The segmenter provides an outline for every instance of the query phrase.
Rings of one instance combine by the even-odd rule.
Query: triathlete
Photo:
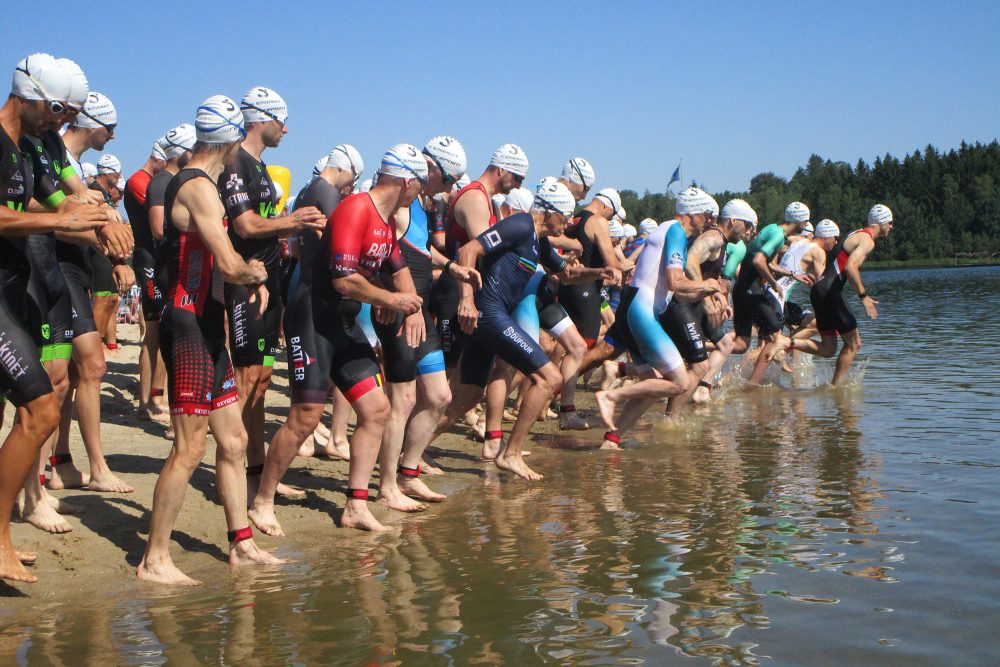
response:
[[[169,407],[161,393],[165,385],[166,373],[159,350],[159,320],[165,301],[167,256],[158,260],[164,234],[164,199],[167,186],[172,179],[189,162],[196,138],[195,127],[190,124],[182,124],[165,133],[160,143],[165,160],[162,168],[142,188],[142,170],[130,178],[126,189],[125,204],[134,233],[136,248],[133,259],[133,267],[140,285],[140,297],[145,329],[139,360],[140,372],[139,409],[147,418],[160,423],[169,423]]]
[[[57,427],[59,403],[39,356],[36,340],[27,329],[27,293],[30,269],[25,236],[56,231],[90,231],[107,224],[107,214],[97,206],[81,204],[56,213],[27,212],[37,180],[48,176],[34,170],[26,136],[41,137],[62,123],[72,96],[73,79],[69,71],[48,54],[34,54],[20,61],[15,68],[11,93],[0,109],[0,263],[0,347],[0,393],[16,407],[17,417],[0,450],[0,578],[31,583],[38,580],[23,567],[21,560],[32,560],[32,555],[16,551],[11,544],[9,523],[14,502],[27,477],[37,468],[40,449]],[[47,205],[59,205],[60,195],[53,190]]]
[[[890,235],[894,222],[891,210],[885,204],[877,204],[868,211],[867,226],[852,232],[828,251],[822,277],[813,285],[810,295],[822,341],[818,343],[814,340],[780,339],[779,344],[788,346],[789,350],[798,350],[824,357],[832,357],[836,350],[836,339],[838,335],[843,339],[843,345],[837,359],[831,385],[839,385],[845,380],[851,364],[861,346],[861,337],[857,327],[857,322],[843,298],[843,288],[849,282],[855,289],[869,317],[874,320],[878,317],[877,306],[878,302],[867,293],[861,280],[860,269],[866,258],[875,247],[875,239]],[[815,238],[822,238],[817,224]]]
[[[225,210],[216,185],[226,163],[234,161],[245,134],[241,110],[232,100],[220,95],[209,98],[197,109],[196,142],[190,163],[168,184],[165,203],[164,240],[169,258],[168,269],[169,294],[160,321],[161,348],[169,377],[169,400],[175,439],[154,490],[149,539],[136,575],[141,579],[176,585],[197,584],[174,565],[169,554],[170,537],[192,475],[204,456],[208,428],[216,441],[216,484],[225,511],[231,564],[282,562],[255,545],[247,518],[245,456],[247,437],[241,417],[235,380],[226,344],[222,282],[246,285],[252,299],[250,304],[259,314],[267,310],[266,268],[260,260],[244,261],[233,247],[225,230]]]
[[[624,291],[614,325],[607,335],[608,342],[618,347],[626,347],[641,367],[645,378],[634,384],[596,393],[595,397],[603,419],[609,430],[605,433],[603,448],[616,448],[620,440],[620,431],[631,427],[652,403],[659,398],[682,395],[698,381],[695,376],[704,371],[705,362],[692,362],[692,373],[687,371],[682,353],[664,329],[662,317],[672,299],[696,300],[723,291],[717,280],[692,281],[685,274],[688,238],[700,233],[713,209],[712,198],[698,188],[690,187],[678,194],[675,204],[676,217],[662,224],[647,237],[628,288]],[[625,404],[622,414],[616,419],[615,409],[620,402]]]
[[[111,351],[119,349],[114,335],[116,329],[112,324],[120,302],[120,287],[116,280],[114,267],[111,260],[103,253],[90,252],[91,267],[93,311],[96,329],[106,348]],[[109,206],[114,209],[122,198],[117,186],[122,167],[120,160],[112,154],[105,153],[99,156],[96,165],[98,173],[94,183],[99,184],[97,188]],[[91,189],[95,189],[95,184],[90,184]]]
[[[393,214],[414,201],[427,177],[427,165],[419,149],[409,144],[400,144],[386,151],[380,164],[378,181],[369,192],[350,195],[339,204],[329,219],[312,266],[311,309],[293,309],[297,322],[285,321],[290,353],[292,406],[289,418],[273,439],[251,513],[255,525],[275,536],[283,533],[273,513],[273,500],[279,480],[283,477],[302,443],[313,434],[324,410],[331,379],[351,403],[358,417],[350,443],[350,458],[346,506],[340,520],[341,526],[376,531],[387,530],[368,510],[368,488],[390,407],[377,357],[358,320],[362,302],[405,315],[402,334],[414,349],[425,339],[424,319],[410,272],[406,267],[397,244]],[[379,276],[396,291],[389,291],[375,285]]]
[[[459,316],[462,328],[468,336],[460,363],[458,388],[453,394],[453,400],[438,427],[439,434],[478,401],[490,377],[494,361],[498,357],[530,377],[533,385],[524,393],[520,410],[505,448],[495,458],[496,466],[528,480],[540,480],[543,476],[528,468],[522,457],[522,449],[530,429],[562,380],[559,372],[537,343],[537,311],[532,297],[536,294],[538,277],[536,270],[539,263],[559,275],[564,283],[591,281],[610,274],[610,270],[568,265],[554,250],[546,237],[561,236],[575,207],[575,200],[567,188],[553,179],[544,179],[537,191],[530,213],[514,215],[487,229],[460,249],[458,262],[469,269],[481,262],[482,288],[475,292],[471,284],[463,283]],[[528,331],[518,323],[516,310],[527,302],[528,314],[535,313],[534,331]]]
[[[241,401],[244,425],[248,433],[247,462],[248,495],[253,498],[264,465],[265,451],[264,415],[266,391],[270,382],[280,329],[281,305],[279,237],[308,228],[322,230],[324,217],[316,207],[300,207],[289,216],[275,217],[275,189],[261,156],[266,149],[277,147],[288,130],[286,123],[289,114],[284,99],[272,89],[258,86],[250,89],[241,101],[247,136],[234,162],[227,164],[218,182],[229,223],[229,235],[234,247],[244,260],[257,259],[264,263],[268,272],[267,288],[270,298],[267,311],[258,319],[249,303],[250,291],[242,284],[226,284],[225,300],[228,319],[229,343]],[[301,498],[304,493],[281,485],[278,494]]]

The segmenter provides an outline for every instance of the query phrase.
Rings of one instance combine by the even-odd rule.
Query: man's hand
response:
[[[372,307],[372,318],[375,323],[383,325],[390,325],[395,321],[397,313],[389,308],[384,308],[380,306],[374,305]]]
[[[134,245],[134,240],[130,225],[115,223],[109,223],[97,229],[97,235],[104,253],[112,259],[121,261],[126,260],[131,256]],[[107,222],[107,213],[103,209],[101,213]]]
[[[862,301],[867,313],[872,320],[876,320],[878,318],[878,314],[876,306],[879,302],[874,299],[870,296],[865,296]]]
[[[113,278],[117,289],[120,296],[124,296],[132,287],[135,283],[135,276],[132,267],[125,264],[113,266],[112,272]]]
[[[794,279],[806,285],[812,286],[815,282],[815,278],[811,275],[807,273],[803,272],[796,272],[791,275]]]
[[[422,311],[418,311],[407,316],[404,320],[403,325],[398,335],[405,335],[407,345],[412,348],[417,348],[420,344],[426,340],[426,331],[424,317]]]
[[[248,303],[258,303],[258,308],[254,319],[260,319],[267,309],[269,298],[269,293],[262,281],[260,284],[248,286],[249,297],[248,298]]]
[[[468,299],[462,299],[458,308],[458,318],[461,329],[465,334],[470,334],[477,328],[479,312],[475,304],[474,299],[470,298]]]
[[[326,227],[326,218],[320,210],[313,206],[308,206],[296,210],[289,216],[291,221],[293,221],[297,229],[311,229],[321,231]]]
[[[479,290],[482,286],[482,277],[476,269],[468,267],[452,262],[449,266],[449,270],[453,277],[462,282],[468,283],[473,286],[474,290]]]
[[[392,301],[388,306],[392,311],[398,312],[404,315],[410,315],[420,311],[422,304],[422,298],[414,293],[394,293]]]
[[[246,262],[252,276],[252,283],[257,284],[264,283],[267,279],[267,271],[266,267],[260,259],[252,259]]]
[[[105,213],[100,207],[88,204],[76,205],[69,211],[60,215],[59,221],[61,231],[72,232],[99,230],[108,224],[108,219]]]

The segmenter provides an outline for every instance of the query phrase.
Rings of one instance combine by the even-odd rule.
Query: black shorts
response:
[[[599,338],[602,321],[601,308],[604,299],[598,284],[594,282],[577,285],[569,285],[561,287],[559,291],[559,301],[587,344],[588,348],[592,348]]]
[[[43,366],[36,341],[23,324],[28,320],[27,281],[24,276],[9,274],[0,276],[0,395],[19,408],[53,391],[48,375]]]
[[[784,308],[784,324],[790,329],[795,329],[811,322],[816,317],[811,309],[804,309],[797,303],[790,301],[786,301]]]
[[[136,282],[140,288],[140,296],[143,318],[146,322],[159,321],[165,303],[165,299],[161,276],[157,276],[157,269],[154,256],[147,249],[136,247],[133,257],[133,266]]]
[[[758,336],[763,337],[769,336],[781,330],[783,326],[783,311],[775,296],[762,289],[756,282],[748,288],[734,289],[733,296],[733,328],[738,337],[751,337],[753,325],[758,326]]]
[[[403,324],[403,316],[398,314],[392,324],[383,325],[373,321],[373,325],[381,343],[386,380],[391,383],[402,383],[414,381],[417,376],[445,370],[445,364],[439,334],[432,321],[426,296],[422,295],[425,299],[422,310],[426,332],[426,340],[416,348],[410,347],[406,342],[405,335],[398,335]]]
[[[229,343],[234,367],[239,368],[257,366],[273,366],[279,338],[282,303],[278,271],[269,269],[266,285],[269,295],[267,308],[261,316],[257,317],[259,303],[249,303],[249,291],[246,286],[225,283],[224,291],[229,327]]]
[[[72,327],[67,336],[71,339],[97,330],[93,314],[91,296],[91,273],[71,262],[59,262],[59,267],[65,279],[69,292],[72,320]]]
[[[843,298],[843,290],[830,290],[824,298],[820,298],[813,290],[810,294],[810,298],[815,314],[816,325],[821,334],[825,336],[838,335],[843,335],[857,329],[858,325],[855,317],[850,311]]]
[[[447,368],[453,368],[458,364],[466,337],[459,326],[457,318],[457,312],[460,299],[460,287],[458,281],[445,271],[432,286],[430,297],[432,314],[436,317],[439,336]]]
[[[206,416],[213,410],[238,402],[239,397],[231,362],[226,346],[223,305],[210,298],[201,317],[189,311],[177,308],[170,304],[165,307],[160,322],[160,348],[168,375],[170,413]]]
[[[325,404],[329,393],[331,380],[351,403],[383,384],[381,370],[375,353],[357,320],[361,305],[356,301],[344,299],[331,303],[305,286],[299,285],[293,292],[286,307],[284,316],[285,334],[288,347],[292,404]]]
[[[464,344],[460,368],[460,383],[483,387],[487,385],[496,356],[498,356],[513,367],[527,375],[535,373],[549,362],[549,358],[534,339],[515,321],[513,316],[501,311],[492,312],[484,311],[480,314],[476,328]]]
[[[68,286],[55,258],[54,249],[46,243],[43,235],[35,235],[28,238],[29,251],[33,253],[37,251],[45,253],[45,257],[31,254],[31,272],[27,291],[28,299],[28,316],[29,330],[34,337],[41,351],[42,361],[46,362],[56,358],[69,359],[71,355],[72,313]]]
[[[682,303],[672,299],[666,310],[657,317],[662,327],[667,333],[686,362],[690,364],[702,362],[708,359],[709,354],[705,341],[704,325],[705,315],[702,303]]]
[[[119,294],[114,280],[112,263],[103,253],[95,252],[91,254],[92,283],[94,296],[110,296]]]

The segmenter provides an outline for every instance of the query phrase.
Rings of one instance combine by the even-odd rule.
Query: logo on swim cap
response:
[[[98,158],[96,166],[98,174],[121,174],[121,163],[119,159],[112,154],[105,153]]]
[[[612,210],[612,215],[617,214],[621,207],[621,199],[619,193],[614,188],[604,188],[597,193],[594,198],[595,200],[599,198],[603,200]]]
[[[391,148],[384,154],[378,173],[384,175],[406,179],[416,178],[422,183],[426,182],[428,175],[427,164],[421,152],[413,144],[401,143]]]
[[[491,158],[490,165],[507,171],[518,176],[524,177],[527,175],[529,164],[527,156],[523,150],[516,144],[509,143],[503,145],[496,149]]]
[[[566,162],[562,171],[561,178],[565,179],[573,183],[582,184],[586,190],[593,186],[596,180],[596,174],[591,164],[585,159],[581,157],[575,157]]]
[[[709,195],[699,188],[691,186],[678,193],[675,205],[676,214],[681,215],[692,215],[703,214],[712,210],[712,199]]]
[[[811,214],[809,209],[805,204],[796,201],[789,204],[784,211],[784,222],[789,223],[798,223],[808,221]]]
[[[836,237],[840,235],[840,231],[839,228],[835,222],[829,219],[825,219],[816,224],[814,238],[823,238]]]
[[[639,231],[640,229],[642,233],[649,234],[655,231],[658,227],[658,223],[654,220],[650,218],[647,218],[640,222]],[[631,225],[627,226],[631,228]]]
[[[535,193],[532,207],[539,210],[560,213],[568,218],[572,216],[576,203],[575,199],[567,187],[554,178],[548,177],[541,181]]]
[[[287,120],[288,112],[285,100],[275,90],[262,86],[258,86],[250,89],[243,97],[240,106],[245,123],[264,122],[275,120],[284,125]]]
[[[720,217],[723,219],[732,219],[745,221],[756,228],[758,220],[758,216],[749,203],[741,199],[733,199],[726,203],[721,212]]]
[[[453,179],[458,179],[467,172],[467,159],[465,150],[461,142],[453,137],[442,135],[430,139],[425,145],[423,149],[424,154],[431,158],[445,174]]]
[[[195,123],[197,140],[204,143],[218,144],[233,143],[240,141],[246,137],[243,114],[234,101],[223,95],[216,95],[207,99],[198,109]]]
[[[73,125],[80,128],[97,129],[116,125],[118,121],[116,110],[111,100],[105,95],[99,92],[91,91],[88,96],[81,112],[74,120]]]
[[[876,224],[882,225],[894,222],[891,210],[885,205],[880,203],[872,207],[868,213],[867,220],[869,225]]]

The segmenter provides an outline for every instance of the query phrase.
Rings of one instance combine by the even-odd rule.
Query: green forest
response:
[[[829,218],[837,222],[843,232],[863,226],[868,209],[875,203],[883,202],[893,210],[896,223],[888,240],[879,244],[871,259],[887,262],[946,261],[1000,262],[1000,145],[995,140],[988,145],[963,143],[958,149],[943,153],[931,146],[900,159],[889,154],[876,159],[872,166],[860,159],[855,165],[827,160],[815,154],[789,180],[768,172],[753,176],[746,192],[713,193],[720,205],[733,198],[747,199],[758,213],[762,225],[778,221],[787,203],[798,200],[810,206],[813,221]],[[658,194],[646,191],[641,197],[634,191],[622,190],[622,202],[633,225],[647,216],[660,221],[674,216],[673,193]]]

